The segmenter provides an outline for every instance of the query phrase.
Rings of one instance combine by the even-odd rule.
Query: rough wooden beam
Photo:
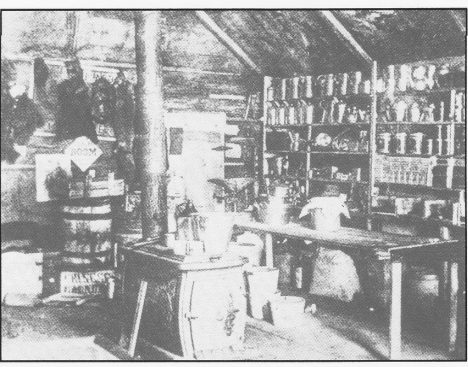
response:
[[[221,29],[205,11],[195,11],[195,15],[208,30],[223,44],[245,65],[257,73],[262,74],[262,70],[243,50],[234,40]]]
[[[67,26],[67,47],[66,52],[68,57],[72,57],[76,56],[77,48],[77,33],[79,25],[79,19],[76,11],[69,11],[66,18]]]
[[[136,106],[137,112],[135,120],[135,163],[140,177],[142,198],[142,235],[144,239],[158,239],[162,241],[167,228],[166,189],[166,175],[167,166],[166,143],[166,134],[164,122],[163,83],[161,56],[161,52],[163,40],[161,32],[162,24],[161,11],[135,11],[135,47],[137,80],[136,97]]]
[[[462,19],[457,15],[456,11],[452,10],[449,10],[449,14],[450,16],[454,21],[454,22],[463,35],[464,36],[466,37],[466,23],[464,23]]]
[[[330,24],[333,31],[340,39],[344,40],[349,50],[363,59],[370,65],[372,65],[373,61],[371,57],[367,53],[359,44],[354,38],[346,29],[342,24],[330,11],[325,11],[323,10],[318,12],[324,20],[329,24]]]

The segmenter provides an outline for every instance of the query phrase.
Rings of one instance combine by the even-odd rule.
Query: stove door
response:
[[[188,321],[190,331],[189,335],[194,357],[206,356],[210,352],[218,352],[231,346],[235,346],[243,343],[246,317],[246,303],[244,283],[242,268],[233,269],[215,270],[192,273],[188,284],[191,294],[189,304],[189,310],[184,316]]]

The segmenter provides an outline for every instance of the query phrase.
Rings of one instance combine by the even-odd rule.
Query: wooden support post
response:
[[[142,210],[142,238],[147,239],[163,239],[167,227],[166,180],[167,163],[166,140],[166,133],[164,123],[163,88],[163,83],[161,57],[161,46],[163,41],[161,34],[161,11],[135,11],[135,37],[136,67],[138,83],[136,90],[135,149],[135,161],[141,182]]]
[[[272,268],[274,267],[273,254],[273,238],[271,233],[266,233],[265,236],[265,247],[266,265],[267,267]]]
[[[128,354],[132,357],[134,357],[139,330],[140,325],[145,301],[148,282],[141,280],[140,285],[138,296],[131,333],[130,338],[128,350]]]
[[[402,285],[402,264],[400,259],[396,259],[391,261],[391,301],[389,333],[390,335],[390,360],[397,360],[401,359],[401,307]]]
[[[458,263],[453,261],[454,262],[450,262],[450,292],[449,315],[449,352],[451,353],[455,351],[457,334],[457,324],[458,294],[459,287],[458,282]]]

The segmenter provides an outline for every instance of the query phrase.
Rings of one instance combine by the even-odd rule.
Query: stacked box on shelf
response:
[[[433,174],[434,158],[416,157],[397,157],[380,155],[376,155],[375,162],[376,166],[375,175],[376,182],[387,183],[393,183],[428,186],[432,186],[433,178]]]

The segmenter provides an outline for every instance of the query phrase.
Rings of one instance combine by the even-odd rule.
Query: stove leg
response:
[[[134,358],[140,324],[141,322],[142,315],[148,283],[148,281],[140,281],[140,285],[136,308],[134,318],[130,339],[128,350],[129,355]]]

